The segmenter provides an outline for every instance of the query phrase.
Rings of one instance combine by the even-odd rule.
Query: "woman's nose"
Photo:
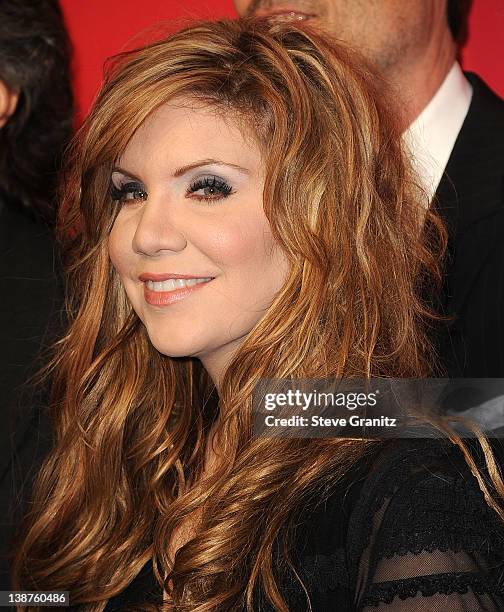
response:
[[[137,253],[149,256],[155,256],[165,251],[172,251],[177,252],[183,250],[187,244],[187,240],[180,226],[180,215],[175,213],[176,204],[165,197],[150,194],[139,212],[138,222],[133,239],[133,250]]]

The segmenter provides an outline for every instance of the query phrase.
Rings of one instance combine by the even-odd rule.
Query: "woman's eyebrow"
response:
[[[142,183],[142,180],[138,177],[132,173],[118,166],[112,168],[112,174],[116,172],[121,174],[126,177],[133,179],[141,183]]]
[[[245,174],[249,174],[252,172],[248,169],[232,163],[226,162],[219,160],[210,158],[208,159],[200,160],[187,165],[181,167],[175,170],[174,177],[179,177],[189,171],[202,166],[209,165],[222,165],[230,167],[241,172]]]

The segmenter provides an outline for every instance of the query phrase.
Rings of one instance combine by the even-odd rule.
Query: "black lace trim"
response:
[[[395,447],[389,447],[379,460],[379,467],[367,480],[361,502],[353,514],[348,531],[348,547],[349,567],[353,568],[353,574],[350,578],[352,583],[356,583],[359,561],[362,554],[369,544],[373,526],[371,519],[382,506],[386,498],[391,498],[399,483],[406,481],[412,472],[412,468],[422,462],[443,456],[445,458],[453,454],[453,446],[440,440],[432,441],[423,440],[406,443],[398,442]]]
[[[403,600],[414,597],[420,593],[425,597],[429,597],[438,594],[450,595],[455,593],[464,594],[470,589],[474,594],[497,594],[504,595],[504,584],[499,582],[497,578],[490,575],[470,572],[444,573],[373,584],[369,586],[361,602],[362,607],[371,606],[376,607],[382,603],[390,604],[396,596]]]
[[[494,511],[487,506],[481,492],[475,483],[459,475],[455,477],[444,474],[431,473],[429,476],[419,475],[420,482],[415,482],[402,493],[399,499],[394,499],[380,528],[380,537],[377,543],[375,554],[377,558],[390,558],[396,555],[417,554],[438,550],[444,552],[449,550],[455,552],[485,552],[490,555],[501,528],[501,523]]]
[[[375,464],[377,469],[371,473],[363,488],[364,493],[349,523],[347,547],[351,584],[356,582],[360,557],[369,544],[373,526],[370,517],[375,515],[387,499],[393,499],[399,487],[412,485],[411,493],[419,492],[414,485],[421,488],[420,494],[415,496],[416,504],[411,507],[411,495],[405,495],[405,507],[394,509],[392,525],[386,518],[380,529],[380,543],[374,549],[375,560],[396,555],[417,554],[434,550],[460,552],[485,552],[492,559],[497,548],[504,550],[501,524],[497,516],[487,505],[477,483],[471,474],[458,448],[446,440],[401,441],[385,450]],[[437,499],[441,501],[438,521],[431,520],[435,513],[432,503]],[[444,486],[447,491],[441,491],[448,501],[444,508],[439,491]],[[439,479],[434,478],[437,464],[442,466]],[[425,502],[425,513],[429,520],[422,519],[422,498]],[[456,509],[456,521],[447,510],[451,506]],[[402,516],[402,524],[409,528],[402,529],[395,519]],[[383,537],[383,528],[387,529],[387,537]],[[497,544],[496,538],[501,540],[502,545]],[[410,537],[412,533],[417,534],[415,538]]]

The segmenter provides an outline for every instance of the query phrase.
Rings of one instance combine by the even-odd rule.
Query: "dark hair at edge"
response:
[[[71,48],[62,13],[58,0],[1,0],[0,5],[0,77],[11,90],[19,92],[18,104],[15,112],[0,131],[0,188],[8,199],[37,217],[52,224],[55,219],[56,193],[62,154],[72,134],[74,104],[71,86],[70,66]]]
[[[454,40],[461,49],[467,41],[468,35],[468,18],[473,4],[473,0],[448,0],[447,5],[447,17],[449,26]]]

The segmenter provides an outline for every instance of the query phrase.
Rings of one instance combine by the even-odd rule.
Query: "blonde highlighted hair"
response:
[[[239,21],[198,22],[169,37],[116,58],[91,113],[77,137],[65,177],[59,226],[69,255],[69,298],[70,328],[58,346],[53,365],[56,445],[39,473],[31,512],[27,515],[14,566],[15,585],[24,589],[69,590],[72,603],[99,612],[109,598],[124,590],[151,556],[158,580],[170,594],[177,610],[205,612],[245,601],[251,610],[254,590],[259,584],[278,611],[288,610],[272,574],[272,552],[275,539],[304,499],[331,486],[379,442],[366,440],[314,440],[253,438],[251,434],[251,392],[258,379],[286,377],[423,377],[429,373],[430,346],[426,332],[430,314],[422,297],[439,278],[438,263],[446,241],[439,219],[424,207],[403,155],[400,132],[374,77],[353,53],[311,28],[247,18]],[[211,382],[196,360],[164,357],[153,348],[108,259],[107,240],[117,209],[109,194],[111,169],[134,132],[155,109],[176,97],[195,98],[232,117],[259,143],[266,168],[264,208],[275,238],[290,262],[291,272],[277,298],[239,348],[221,383],[218,408],[212,401]],[[178,551],[173,567],[165,549],[171,533],[184,517],[199,507],[203,512],[195,537]],[[207,433],[218,417],[222,414],[217,432],[222,463],[217,473],[202,476]]]

